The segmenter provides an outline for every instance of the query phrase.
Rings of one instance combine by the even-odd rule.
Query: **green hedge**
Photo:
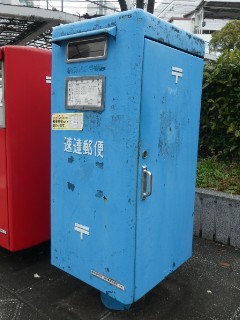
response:
[[[226,51],[220,56],[217,62],[213,62],[205,65],[204,73],[201,117],[200,132],[199,153],[202,157],[214,154],[230,159],[238,159],[240,156],[240,53],[239,49],[234,51]]]

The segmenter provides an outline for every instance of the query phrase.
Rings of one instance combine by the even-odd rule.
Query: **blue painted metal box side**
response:
[[[79,63],[65,64],[66,41],[62,41],[60,45],[53,45],[52,92],[52,113],[64,113],[65,91],[65,81],[66,77],[101,75],[105,76],[105,106],[103,112],[85,111],[83,132],[64,131],[52,131],[52,199],[51,203],[52,219],[52,263],[62,269],[126,304],[133,302],[134,288],[135,225],[136,221],[136,196],[139,128],[141,76],[142,68],[143,36],[139,33],[134,39],[134,46],[132,46],[133,40],[126,31],[127,25],[122,19],[116,23],[118,30],[117,37],[108,36],[108,51],[106,60],[98,60]],[[104,158],[100,159],[93,156],[81,156],[71,152],[64,152],[65,138],[86,140],[104,141]],[[75,222],[90,228],[90,236],[85,236],[80,240],[79,234],[73,230]],[[97,273],[116,281],[125,288],[122,290],[95,276]],[[128,27],[134,30],[136,21],[128,20]],[[91,27],[83,27],[83,32],[94,29],[96,23],[92,22]],[[72,25],[64,28],[69,35],[72,31]],[[109,25],[99,23],[99,27],[109,27]]]
[[[144,41],[144,36],[199,56],[203,56],[203,46],[202,41],[140,10],[134,10],[107,17],[66,25],[54,28],[53,41],[57,43],[53,45],[52,92],[52,113],[65,113],[65,79],[68,77],[104,75],[106,80],[105,91],[105,108],[103,112],[84,111],[84,126],[83,131],[52,131],[52,182],[51,186],[52,198],[51,204],[52,216],[52,263],[64,270],[124,303],[128,304],[134,302],[135,278],[135,260],[136,238],[137,204],[140,200],[137,186],[140,182],[138,163],[139,159],[139,140],[141,93]],[[108,36],[108,55],[106,60],[100,60],[77,63],[66,64],[65,60],[66,48],[66,38],[77,34],[82,35],[95,30],[108,29],[116,27],[116,38],[113,34]],[[93,156],[79,155],[64,151],[65,138],[97,141],[104,141],[104,159],[99,159]],[[73,228],[76,222],[81,223],[90,227],[90,235],[81,240]],[[94,276],[90,271],[95,271],[123,285],[124,290],[120,290],[112,285]],[[76,111],[68,110],[69,114]]]
[[[139,163],[138,190],[141,190],[141,184],[142,178],[141,167],[145,165],[152,175],[152,194],[144,201],[138,201],[137,212],[136,241],[135,286],[135,300],[137,300],[183,263],[190,258],[192,251],[193,223],[194,202],[199,122],[203,66],[203,59],[175,49],[157,42],[145,38],[142,88],[140,134],[140,155],[147,151],[148,156],[144,158],[140,157]]]

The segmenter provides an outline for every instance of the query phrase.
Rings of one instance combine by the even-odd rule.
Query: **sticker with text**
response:
[[[60,114],[52,114],[52,130],[78,130],[82,131],[83,129],[83,113],[62,113]]]

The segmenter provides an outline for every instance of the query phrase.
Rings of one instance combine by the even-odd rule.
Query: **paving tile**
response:
[[[202,239],[194,238],[193,257],[174,272],[141,299],[132,305],[130,311],[112,311],[107,309],[101,304],[99,292],[81,281],[50,265],[50,250],[49,243],[15,254],[0,249],[0,320],[114,320],[240,320],[240,251],[233,248]]]

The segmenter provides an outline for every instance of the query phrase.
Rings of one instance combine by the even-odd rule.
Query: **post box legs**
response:
[[[102,292],[101,293],[101,300],[105,307],[112,310],[126,310],[130,309],[131,305],[132,304],[124,304],[112,298],[106,294]]]

